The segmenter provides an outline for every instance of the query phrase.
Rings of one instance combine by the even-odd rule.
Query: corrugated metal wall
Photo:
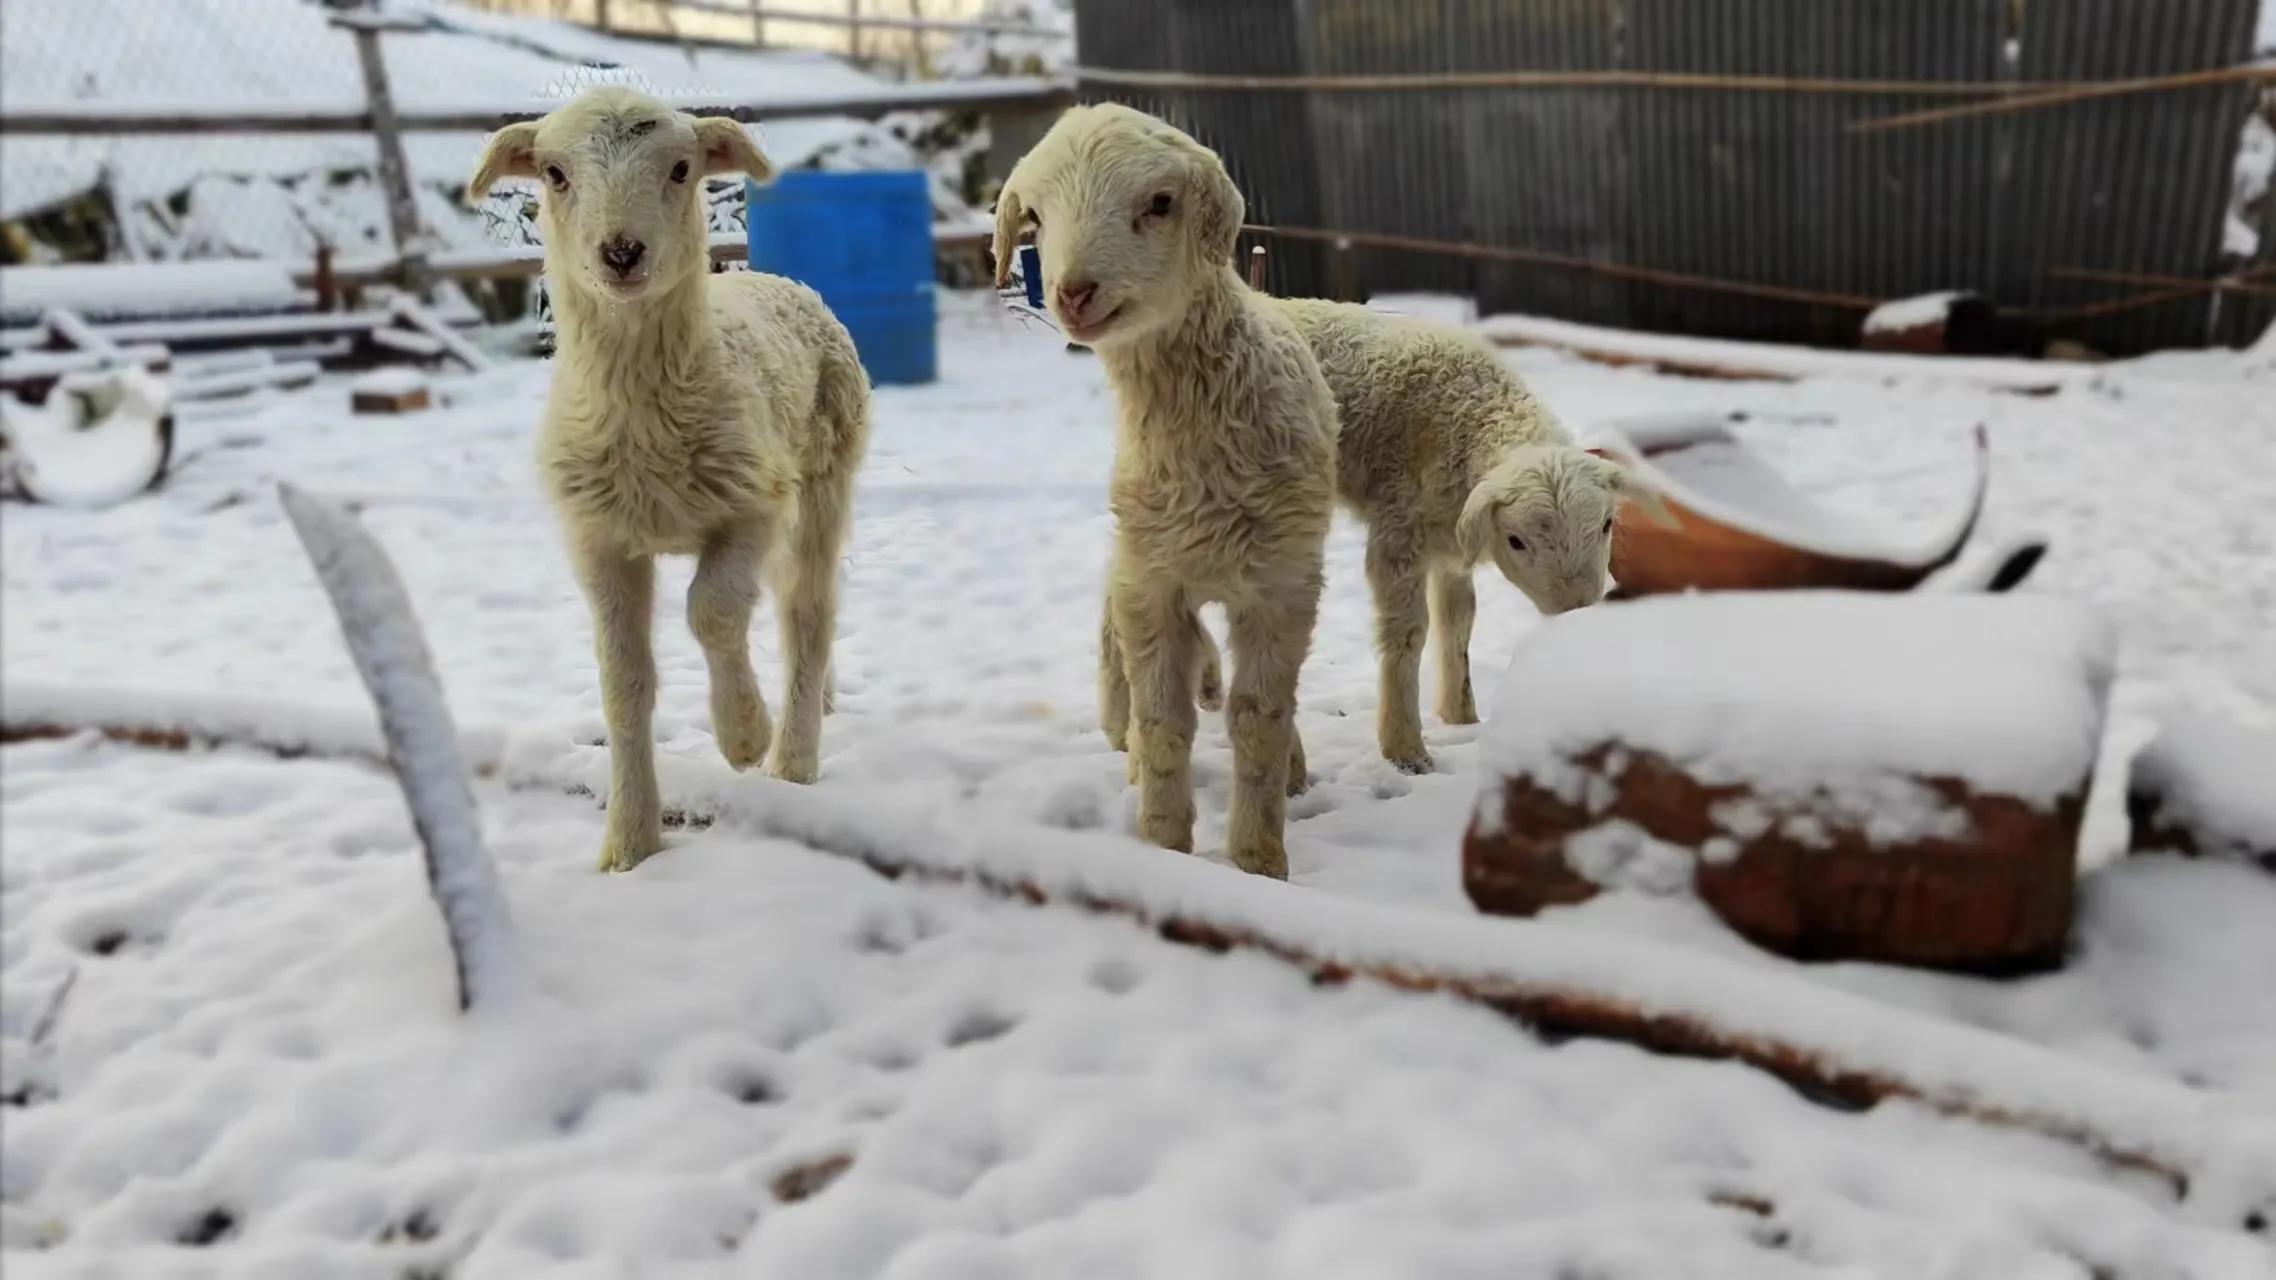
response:
[[[2089,317],[2056,314],[2130,291],[2051,275],[2062,267],[2199,277],[2215,273],[2233,150],[2252,90],[2233,85],[2128,97],[1862,134],[1851,123],[1953,101],[1912,94],[1863,95],[1602,86],[1288,91],[1140,91],[1092,82],[1083,91],[1163,113],[1219,148],[1249,196],[1253,221],[1471,242],[1822,293],[1880,298],[1972,287],[2109,352],[2201,343],[2233,334],[2252,306],[2212,307],[2201,297]],[[1080,0],[1078,60],[1100,68],[1270,75],[1585,70],[1918,81],[2086,80],[2222,66],[2245,60],[2258,0],[1169,0]],[[1276,290],[1357,296],[1408,288],[1472,293],[1484,307],[1662,330],[1841,344],[1855,339],[1859,308],[1719,292],[1552,267],[1370,249],[1345,252],[1281,241],[1272,247]]]

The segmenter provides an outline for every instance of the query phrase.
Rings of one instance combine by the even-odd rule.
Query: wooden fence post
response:
[[[389,225],[399,259],[402,285],[423,299],[431,296],[433,277],[426,257],[412,182],[402,145],[401,124],[393,102],[379,38],[386,21],[372,4],[335,22],[350,28],[356,43],[378,157],[379,178],[386,197]]]
[[[862,58],[862,45],[863,25],[861,19],[861,0],[847,0],[849,58],[857,63]]]
[[[611,31],[610,16],[610,0],[595,0],[596,15],[595,22],[597,29],[605,33]]]
[[[751,0],[753,30],[752,37],[754,48],[764,48],[766,43],[765,34],[765,17],[762,7],[764,0]]]

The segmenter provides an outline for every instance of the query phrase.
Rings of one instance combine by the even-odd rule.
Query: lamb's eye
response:
[[[1514,534],[1508,536],[1508,543],[1512,550],[1523,553],[1526,549],[1526,544],[1522,538]]]
[[[568,189],[568,178],[558,165],[547,165],[544,169],[544,176],[549,185],[558,191]]]
[[[1615,521],[1611,518],[1607,518],[1603,527],[1603,533],[1608,536],[1612,533]]]
[[[689,175],[690,166],[687,161],[683,160],[675,165],[670,174],[670,180],[675,183],[685,183]]]
[[[1174,205],[1174,199],[1171,193],[1163,192],[1154,195],[1146,211],[1148,215],[1156,217],[1166,217],[1172,212]]]

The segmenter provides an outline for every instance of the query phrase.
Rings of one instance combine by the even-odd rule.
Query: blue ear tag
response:
[[[1039,252],[1035,245],[1022,245],[1019,250],[1020,267],[1024,282],[1026,301],[1029,307],[1040,310],[1044,307],[1043,285]]]

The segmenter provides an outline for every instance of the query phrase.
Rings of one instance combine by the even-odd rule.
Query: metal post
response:
[[[355,38],[378,155],[379,176],[386,195],[390,229],[399,259],[402,285],[424,299],[432,295],[433,277],[426,257],[412,184],[403,150],[400,123],[390,91],[377,22],[347,22]],[[376,17],[376,6],[366,6],[365,15]]]
[[[847,0],[849,56],[851,60],[858,62],[862,56],[862,43],[861,0]]]
[[[595,0],[596,17],[595,22],[596,28],[605,33],[610,31],[610,0]]]
[[[765,0],[751,0],[753,31],[753,44],[755,48],[765,48],[765,18],[762,6]]]

